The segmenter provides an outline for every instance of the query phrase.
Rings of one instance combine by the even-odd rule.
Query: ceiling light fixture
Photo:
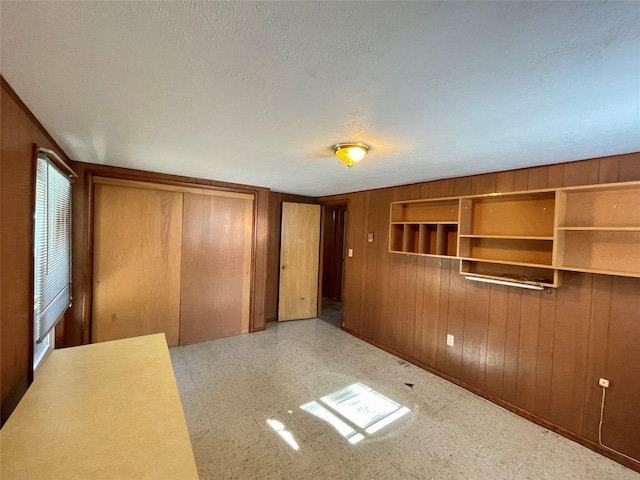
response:
[[[340,143],[333,146],[332,149],[335,155],[350,168],[356,163],[363,159],[370,149],[370,147],[362,143]]]

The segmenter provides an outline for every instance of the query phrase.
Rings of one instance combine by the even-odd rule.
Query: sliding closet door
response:
[[[217,193],[209,195],[184,193],[182,266],[180,342],[185,345],[249,332],[251,266],[253,227],[253,195]]]
[[[169,346],[179,345],[180,295],[183,193],[125,186],[94,184],[94,252],[92,311],[92,342],[99,342],[156,333],[165,333]]]

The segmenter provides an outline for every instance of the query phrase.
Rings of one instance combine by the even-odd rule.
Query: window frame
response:
[[[55,151],[34,145],[33,200],[32,206],[33,210],[32,257],[32,276],[31,315],[31,369],[34,375],[55,347],[55,330],[56,325],[64,315],[72,303],[72,205],[72,189],[74,180],[78,177],[73,171],[60,157]],[[53,168],[69,181],[68,203],[66,207],[68,218],[67,235],[68,247],[68,280],[69,300],[67,305],[57,317],[39,344],[35,335],[38,330],[37,322],[41,322],[42,316],[36,316],[36,298],[41,292],[36,291],[36,282],[40,275],[37,251],[39,238],[36,236],[38,219],[37,214],[37,209],[39,197],[38,186],[38,171],[41,159],[45,161],[46,169]],[[46,344],[43,349],[42,344]]]

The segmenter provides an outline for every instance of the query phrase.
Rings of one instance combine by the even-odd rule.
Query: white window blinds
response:
[[[34,247],[34,339],[36,343],[41,343],[70,305],[71,301],[71,178],[60,171],[47,157],[44,153],[38,153],[36,173],[36,193]]]

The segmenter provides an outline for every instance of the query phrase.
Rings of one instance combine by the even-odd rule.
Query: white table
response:
[[[23,398],[0,432],[1,479],[132,479],[136,478],[163,479],[198,479],[197,471],[164,333],[53,351]]]

